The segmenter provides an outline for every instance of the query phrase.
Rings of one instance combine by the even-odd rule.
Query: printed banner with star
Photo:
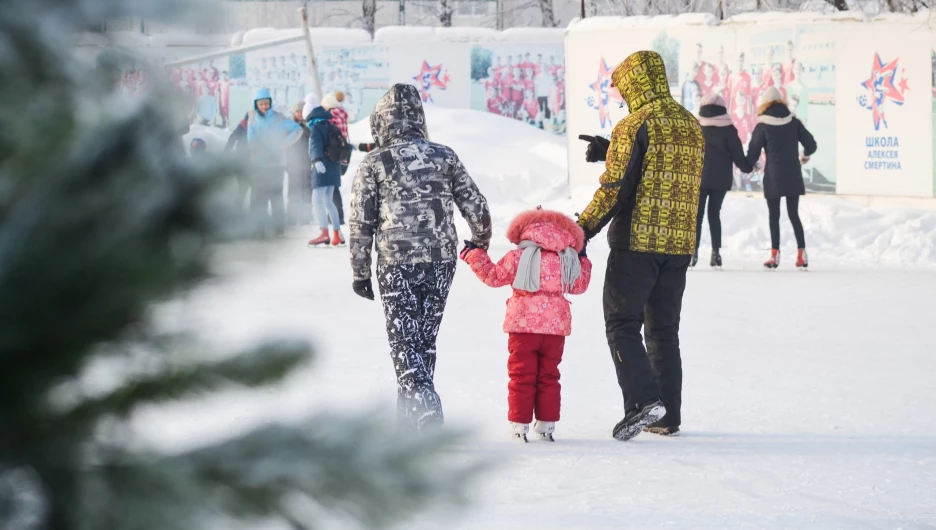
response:
[[[894,28],[862,26],[842,35],[836,68],[838,105],[837,144],[839,171],[838,193],[907,196],[931,196],[933,189],[932,128],[928,122],[932,113],[932,95],[930,90],[932,67],[928,34],[904,31]]]

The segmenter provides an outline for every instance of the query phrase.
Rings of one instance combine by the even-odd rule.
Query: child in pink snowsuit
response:
[[[584,254],[584,232],[572,219],[558,212],[537,209],[520,215],[512,221],[506,237],[519,247],[494,264],[485,250],[467,246],[460,256],[480,279],[491,287],[514,286],[513,296],[507,301],[507,313],[503,328],[509,335],[508,383],[508,418],[514,440],[525,441],[534,413],[537,421],[534,429],[542,439],[553,441],[553,434],[560,411],[560,375],[558,367],[564,350],[565,337],[571,335],[571,308],[565,294],[582,294],[590,283],[592,264]]]

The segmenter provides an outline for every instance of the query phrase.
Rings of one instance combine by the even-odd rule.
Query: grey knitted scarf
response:
[[[538,292],[540,287],[541,247],[533,241],[525,240],[518,245],[518,249],[523,249],[516,276],[512,286],[516,289],[532,292]],[[581,264],[577,253],[574,248],[568,247],[558,253],[561,260],[563,293],[570,293],[581,273]]]

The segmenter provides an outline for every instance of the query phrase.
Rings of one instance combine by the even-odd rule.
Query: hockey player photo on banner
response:
[[[562,45],[524,44],[505,45],[474,46],[471,53],[472,108],[514,119],[557,134],[564,134],[566,129],[565,82],[564,53]]]

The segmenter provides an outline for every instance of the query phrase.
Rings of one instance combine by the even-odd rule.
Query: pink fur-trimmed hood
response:
[[[571,246],[579,253],[584,247],[584,232],[573,219],[566,215],[555,211],[537,209],[521,213],[511,222],[507,234],[508,240],[516,245],[525,240],[531,240],[537,243],[542,249],[558,252]]]

